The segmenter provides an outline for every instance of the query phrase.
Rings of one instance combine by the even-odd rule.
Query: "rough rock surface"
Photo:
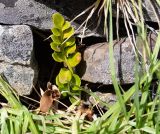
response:
[[[6,78],[12,87],[16,89],[17,90],[19,94],[28,94],[31,92],[34,76],[35,74],[34,69],[36,69],[36,62],[34,61],[33,46],[33,40],[31,28],[25,25],[5,26],[0,25],[0,73],[2,73]]]
[[[84,60],[86,63],[86,70],[82,78],[84,80],[95,83],[112,84],[111,76],[110,72],[109,63],[109,44],[105,43],[101,43],[94,45],[85,50],[84,55]],[[134,80],[134,71],[135,57],[134,52],[132,48],[131,44],[124,43],[120,44],[121,43],[116,43],[114,46],[114,50],[115,64],[117,77],[118,81],[124,82],[127,83],[132,83]]]
[[[72,18],[76,17],[78,15],[93,4],[96,0],[75,0],[57,0],[57,1],[56,5],[53,5],[54,10],[55,9],[64,15],[71,19]],[[158,6],[157,2],[153,0],[142,0],[142,6],[144,13],[144,20],[148,21],[157,22],[158,22],[157,18],[154,12],[154,10],[157,14],[158,18],[160,15],[160,6]],[[97,13],[99,11],[95,12],[88,23],[88,25],[87,27],[93,32],[97,26],[98,22],[98,18]],[[90,9],[87,13],[81,16],[76,19],[76,22],[80,24],[87,19],[88,14],[92,12],[91,11]],[[113,16],[116,17],[117,11],[117,4],[118,0],[112,0],[113,8]],[[96,32],[100,33],[98,34],[103,34],[103,27],[104,17],[102,17],[102,21]],[[46,0],[45,3],[50,3],[50,0]],[[128,2],[127,4],[131,6],[130,1],[126,1]],[[153,9],[151,5],[152,2],[154,9],[153,11]],[[121,13],[121,17],[123,16]],[[123,1],[122,2],[123,4]]]
[[[81,75],[83,80],[95,83],[112,84],[111,76],[110,72],[109,61],[109,44],[105,43],[99,43],[89,47],[84,51],[83,58],[84,58],[82,63],[79,66],[81,70]],[[114,53],[116,74],[117,80],[120,82],[118,83],[125,84],[134,83],[134,77],[135,73],[134,69],[135,65],[135,54],[131,44],[129,40],[129,38],[124,38],[118,42],[114,41]],[[149,41],[152,48],[154,47],[156,35],[152,34],[150,35],[149,36]],[[140,44],[139,44],[139,46],[143,46]],[[140,41],[138,42],[141,43]]]
[[[52,0],[0,0],[0,23],[5,24],[25,24],[33,26],[42,29],[49,29],[52,27],[51,16],[54,13],[58,11],[59,12],[64,15],[67,19],[71,20],[90,6],[96,1],[94,0],[88,0],[90,1],[82,0],[76,0],[78,1],[72,0],[60,0],[56,1]],[[90,30],[87,31],[90,36],[90,34],[98,36],[101,34],[102,36],[103,32],[103,20],[98,29],[95,29],[97,25],[98,21],[97,13],[94,13],[92,18],[91,19],[88,23],[89,25],[86,27]],[[157,20],[152,8],[149,3],[148,0],[145,0],[143,4],[145,19],[148,21],[152,21],[157,22]],[[79,17],[76,20],[72,25],[77,29],[82,22],[86,20],[88,13],[86,13],[86,14]],[[157,12],[159,16],[160,12],[158,5],[154,2],[153,2],[156,12],[157,10]],[[114,14],[116,14],[116,9],[115,7]],[[82,28],[78,31],[82,32]],[[112,3],[116,5],[114,1]],[[96,31],[97,33],[94,32]]]
[[[0,23],[5,24],[25,24],[36,27],[36,28],[43,29],[47,30],[52,28],[52,22],[51,18],[52,14],[57,12],[54,7],[56,7],[56,2],[55,4],[54,0],[49,0],[49,4],[48,1],[34,0],[4,0],[2,1],[0,0]],[[74,22],[72,24],[75,29],[77,29],[79,26],[80,25]],[[66,15],[61,12],[64,16],[66,19],[70,19],[73,17],[68,18]]]
[[[150,0],[143,0],[144,4],[143,4],[144,18],[145,20],[149,21],[158,22],[157,17],[157,15],[159,20],[160,12],[160,7],[156,1]],[[155,13],[156,11],[156,15]]]
[[[29,65],[30,63],[31,49],[32,51],[33,46],[33,42],[31,29],[27,26],[23,25],[7,26],[2,26],[1,24],[0,29],[0,49],[0,61],[3,61],[8,62],[12,64],[16,64],[16,63],[25,65]]]
[[[50,29],[52,25],[51,18],[52,13],[56,12],[56,11],[48,7],[43,4],[39,4],[41,3],[34,1],[36,0],[1,0],[0,3],[0,23],[7,24],[26,24],[30,25],[43,29]]]
[[[7,65],[9,64],[5,65],[4,63],[0,63],[1,68],[3,68],[3,71],[0,71],[1,72],[2,72],[5,77],[10,85],[19,93],[17,94],[24,95],[29,95],[31,91],[32,87],[33,80],[34,76],[34,72],[32,68],[19,65]]]

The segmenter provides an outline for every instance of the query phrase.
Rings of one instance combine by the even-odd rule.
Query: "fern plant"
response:
[[[74,67],[78,65],[81,59],[81,53],[77,52],[76,49],[75,37],[73,37],[74,32],[74,28],[71,26],[70,22],[66,21],[62,15],[58,13],[56,13],[52,15],[52,19],[53,25],[52,30],[51,28],[52,33],[51,37],[52,41],[50,45],[51,47],[54,51],[52,55],[53,59],[58,62],[62,62],[64,63],[64,67],[60,69],[60,71],[56,78],[56,83],[58,86],[63,95],[65,96],[68,94],[72,95],[76,95],[80,94],[80,91],[78,87],[81,85],[81,81],[79,76],[74,72]]]

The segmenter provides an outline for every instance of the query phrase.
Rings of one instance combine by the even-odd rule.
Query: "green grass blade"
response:
[[[53,134],[58,132],[55,132],[55,126],[53,125],[46,125],[46,129],[45,134]],[[44,134],[43,129],[45,128],[41,125],[38,125],[38,129],[42,132],[41,133],[43,132]],[[64,131],[61,132],[62,134]],[[60,133],[60,132],[59,132],[59,133]]]
[[[24,119],[24,121],[22,125],[22,134],[25,134],[27,132],[29,124],[29,118],[26,113],[24,110],[22,118]]]
[[[0,94],[5,97],[6,101],[7,100],[11,107],[18,108],[20,108],[22,106],[18,98],[18,97],[14,91],[9,85],[8,83],[3,80],[2,76],[0,76]]]
[[[110,121],[111,119],[112,121],[108,129],[109,132],[114,132],[115,131],[118,124],[117,121],[118,123],[118,119],[120,115],[120,110],[116,112],[110,117]],[[122,122],[121,121],[121,123],[122,123]]]
[[[156,116],[155,115],[156,127],[156,133],[160,132],[160,103],[158,103],[158,112]],[[158,82],[158,86],[157,93],[158,98],[160,101],[160,82]]]
[[[9,134],[9,130],[7,121],[8,115],[6,110],[5,109],[1,109],[1,118],[0,122],[1,120],[0,124],[1,128],[0,127],[1,133],[2,134]]]
[[[15,134],[21,134],[21,125],[22,125],[19,120],[21,119],[15,118],[14,121],[14,126]]]
[[[46,133],[47,129],[46,131],[46,122],[44,116],[41,116],[41,120],[43,128],[43,133]]]
[[[68,129],[60,127],[55,127],[55,129],[54,133],[57,134],[62,134],[60,133],[68,134],[72,134],[72,131]]]
[[[26,115],[29,121],[29,127],[28,127],[31,132],[31,133],[35,134],[39,134],[39,131],[37,127],[35,126],[37,126],[34,122],[33,120],[32,113],[30,113],[26,107],[23,107],[23,108],[25,112],[25,116]]]
[[[160,33],[159,31],[156,43],[153,51],[152,58],[152,62],[154,65],[157,60],[158,54],[159,54],[160,46]]]
[[[11,120],[9,120],[9,127],[10,129],[9,130],[10,134],[15,134],[14,127],[13,123],[15,123]]]
[[[138,70],[138,61],[136,58],[136,64],[135,69],[136,67],[135,71],[136,69],[135,74],[135,91],[134,100],[134,104],[136,111],[135,109],[136,122],[136,126],[138,129],[139,119],[141,118],[139,113],[140,113],[139,111],[140,107],[139,100],[139,77],[138,73],[139,75]]]
[[[142,93],[142,99],[141,97],[140,107],[139,114],[141,118],[140,119],[140,123],[138,124],[139,126],[137,127],[142,127],[144,124],[144,119],[141,117],[144,113],[146,109],[146,104],[147,106],[146,102],[147,104],[147,99],[149,94],[148,91],[146,91]],[[148,90],[148,89],[147,88],[147,90]]]
[[[147,119],[149,123],[150,120],[151,122],[152,123],[147,125],[153,125],[153,120],[155,115],[154,111],[155,112],[157,106],[157,102],[159,99],[158,95],[158,91],[157,89],[157,94],[153,101],[151,106],[151,110],[148,112],[151,114],[149,114]],[[159,84],[158,89],[160,86]],[[156,120],[157,122],[158,117]],[[159,119],[159,121],[160,121],[160,120]]]
[[[146,127],[141,128],[140,130],[141,130],[147,133],[152,134],[156,134],[156,133],[155,129],[151,128],[146,126]]]
[[[114,61],[113,50],[113,28],[112,23],[113,25],[112,18],[112,3],[111,3],[112,1],[110,0],[109,11],[109,16],[110,14],[109,21],[109,59],[111,74],[112,80],[116,94],[118,98],[118,103],[119,101],[120,106],[122,109],[126,117],[126,114],[127,116],[126,111],[125,102],[124,101],[120,91],[116,77],[115,68],[114,62],[115,60]]]
[[[23,112],[23,109],[22,108],[18,109],[8,108],[6,109],[9,114],[17,116],[22,116]]]
[[[74,120],[73,118],[72,129],[72,134],[79,134],[79,121],[75,118]]]

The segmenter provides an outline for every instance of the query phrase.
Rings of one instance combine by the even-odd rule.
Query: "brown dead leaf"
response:
[[[58,100],[59,99],[61,95],[59,89],[54,85],[52,85],[49,81],[47,84],[47,89],[42,96],[40,100],[40,111],[44,113],[48,112],[50,108],[51,108],[54,104],[56,108],[56,100]]]
[[[77,110],[78,114],[81,115],[85,114],[85,119],[89,121],[93,121],[93,110],[84,104],[83,102],[83,100]]]

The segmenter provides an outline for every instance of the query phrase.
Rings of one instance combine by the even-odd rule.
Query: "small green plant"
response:
[[[76,51],[76,46],[75,39],[73,36],[74,32],[74,28],[71,26],[70,22],[66,21],[62,15],[58,13],[56,13],[52,15],[53,27],[51,30],[53,34],[51,36],[52,41],[54,41],[50,43],[51,47],[54,51],[52,55],[53,59],[58,62],[63,62],[64,64],[64,68],[61,68],[59,73],[56,78],[56,83],[58,86],[63,95],[66,96],[68,92],[69,95],[79,95],[80,93],[80,91],[78,87],[81,85],[81,81],[79,76],[74,73],[74,69],[73,68],[78,65],[81,59],[81,53],[77,52]]]

